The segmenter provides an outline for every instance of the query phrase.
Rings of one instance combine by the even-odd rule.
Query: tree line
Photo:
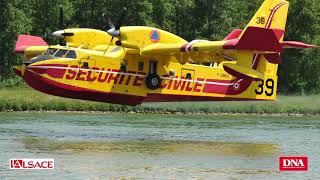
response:
[[[254,14],[263,2],[263,0],[153,0],[2,0],[0,6],[0,81],[13,77],[11,70],[11,66],[22,62],[21,57],[17,56],[13,53],[16,40],[19,34],[30,34],[44,37],[49,42],[54,43],[52,39],[45,35],[58,29],[59,11],[59,6],[63,6],[65,14],[66,27],[80,27],[104,29],[106,25],[103,19],[102,14],[106,12],[115,24],[120,17],[121,7],[126,6],[128,11],[123,25],[141,25],[158,27],[178,35],[189,41],[196,39],[221,40],[230,32],[236,28],[244,28]],[[320,51],[315,49],[309,50],[287,50],[283,57],[283,63],[280,67],[279,74],[279,89],[281,93],[320,93]],[[285,39],[301,41],[320,45],[320,3],[316,0],[290,0],[291,4],[289,14]]]

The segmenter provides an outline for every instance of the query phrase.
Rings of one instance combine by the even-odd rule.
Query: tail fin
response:
[[[251,20],[245,29],[245,30],[249,27],[255,27],[271,29],[276,29],[280,30],[285,31],[286,24],[287,20],[289,6],[289,2],[285,0],[265,0],[264,2],[256,13]]]
[[[280,42],[283,40],[287,19],[289,6],[289,2],[285,0],[265,0],[264,2],[241,34],[238,39],[234,39],[226,44],[223,48],[228,49],[246,50],[253,51],[248,56],[246,52],[242,52],[243,59],[237,61],[237,65],[227,64],[224,65],[224,69],[229,73],[236,77],[244,77],[256,80],[262,80],[270,76],[276,76],[272,79],[276,79],[277,66],[280,62],[279,54],[283,49]],[[269,52],[273,52],[271,56]],[[265,75],[267,71],[269,75]]]
[[[263,51],[280,52],[282,51],[282,47],[280,43],[283,41],[284,35],[287,19],[289,6],[289,2],[285,0],[265,0],[259,9],[250,21],[246,28],[241,32],[236,30],[227,36],[224,40],[231,40],[225,44],[224,48],[227,49],[251,50],[254,51]],[[233,37],[238,35],[238,38]]]

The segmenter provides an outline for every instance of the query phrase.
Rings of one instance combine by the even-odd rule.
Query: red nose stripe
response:
[[[31,70],[36,73],[40,75],[45,74],[53,78],[59,78],[59,79],[63,78],[66,71],[66,69],[68,66],[69,65],[61,64],[48,64],[44,65],[40,65],[32,66],[28,66],[27,69]]]

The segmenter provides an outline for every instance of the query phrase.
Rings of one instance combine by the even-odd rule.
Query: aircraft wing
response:
[[[41,53],[46,49],[47,49],[49,45],[40,37],[28,35],[19,35],[18,38],[15,49],[15,53],[18,54],[24,54],[26,49],[31,48],[33,48],[34,49],[34,53]]]
[[[15,52],[17,54],[24,55],[26,59],[29,59],[36,56],[41,54],[45,51],[46,51],[49,46],[41,37],[34,36],[28,35],[19,35],[16,43]]]
[[[159,43],[155,44],[149,45],[142,49],[141,48],[140,54],[143,55],[155,55],[168,54],[177,53],[181,52],[181,47],[185,44],[178,43],[170,44]]]
[[[228,37],[221,41],[217,41],[195,40],[185,44],[153,44],[145,47],[140,51],[141,55],[155,55],[173,53],[188,53],[193,52],[202,53],[214,53],[218,51],[239,50],[246,50],[260,52],[275,52],[280,53],[283,49],[279,42],[284,33],[278,30],[261,28],[254,27],[250,27],[243,33],[244,34],[240,37],[242,31],[238,30],[233,31]]]
[[[149,45],[139,50],[141,55],[162,55],[176,53],[190,53],[195,52],[199,54],[204,53],[204,54],[220,52],[232,50],[244,50],[253,51],[257,53],[263,54],[268,53],[281,53],[286,48],[318,48],[318,46],[311,45],[300,42],[290,41],[281,41],[284,35],[284,31],[277,29],[271,29],[255,27],[248,27],[245,32],[241,35],[242,31],[240,30],[235,30],[227,36],[224,40],[220,41],[195,40],[185,44],[181,43],[160,44],[158,43]]]
[[[141,49],[140,53],[142,54],[140,55],[160,55],[180,53],[197,52],[215,52],[219,50],[222,50],[224,45],[227,41],[210,41],[200,40],[196,40],[189,43],[180,43],[162,44],[160,43],[149,45]]]

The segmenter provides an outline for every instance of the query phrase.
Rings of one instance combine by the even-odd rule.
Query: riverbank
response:
[[[269,114],[278,115],[320,115],[320,96],[279,96],[279,99],[275,102],[203,102],[169,103],[152,103],[140,105],[135,107],[93,102],[56,97],[44,94],[28,88],[22,88],[18,89],[4,89],[0,90],[0,112],[9,112],[13,111],[17,112],[44,111],[50,112],[54,111],[69,112],[90,112],[113,113],[130,113],[153,114],[263,114],[267,115]]]

